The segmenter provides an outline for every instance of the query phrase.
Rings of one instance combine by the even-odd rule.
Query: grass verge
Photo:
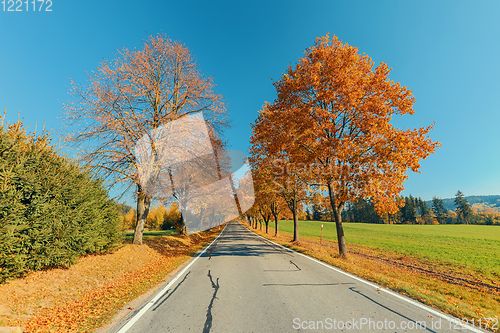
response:
[[[338,256],[338,249],[337,242],[324,235],[321,245],[319,236],[306,236],[301,233],[300,242],[291,242],[293,233],[279,229],[278,237],[274,237],[274,228],[270,226],[269,235],[258,229],[249,228],[260,235],[282,245],[315,258],[351,273],[417,300],[430,306],[471,323],[473,319],[477,326],[480,319],[482,327],[497,332],[500,325],[498,321],[500,316],[500,284],[494,278],[496,274],[483,274],[479,271],[471,269],[461,270],[459,264],[430,259],[425,256],[411,255],[381,247],[363,244],[348,243],[349,258],[345,259]],[[465,262],[463,266],[469,267]]]
[[[126,241],[123,247],[111,254],[96,256],[81,257],[78,263],[68,269],[56,269],[32,273],[23,278],[10,281],[0,287],[0,326],[25,327],[24,332],[90,332],[108,322],[123,306],[164,280],[167,275],[215,238],[222,229],[214,229],[187,236],[169,236],[145,237],[143,246],[134,245]]]

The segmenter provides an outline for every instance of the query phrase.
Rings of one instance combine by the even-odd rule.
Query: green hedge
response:
[[[30,270],[38,270],[57,267],[67,267],[74,263],[79,256],[109,252],[120,244],[122,235],[116,203],[110,199],[100,180],[94,179],[89,172],[81,170],[74,162],[58,154],[50,144],[47,136],[36,137],[26,133],[19,123],[8,127],[0,126],[0,283],[23,275]]]

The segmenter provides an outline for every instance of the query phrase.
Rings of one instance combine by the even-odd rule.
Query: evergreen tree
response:
[[[120,244],[122,235],[118,207],[104,188],[103,182],[68,158],[60,155],[51,144],[47,132],[38,137],[32,133],[27,133],[20,122],[6,127],[0,120],[0,282],[19,277],[31,270],[41,270],[56,267],[70,267],[81,255],[104,253],[114,250]]]
[[[402,214],[402,218],[405,223],[413,224],[416,223],[416,208],[415,201],[414,197],[410,195],[409,197],[405,197],[405,205],[400,209]]]
[[[433,218],[431,209],[427,206],[426,202],[419,197],[417,201],[418,212],[422,221],[426,224],[432,224],[433,222]]]
[[[424,201],[420,198],[417,199],[419,215],[423,218],[427,215],[429,214],[429,209],[427,206],[426,202]]]
[[[470,219],[472,215],[472,211],[469,203],[465,198],[462,192],[460,190],[456,192],[455,199],[455,204],[457,216],[459,221],[464,221],[467,225]]]
[[[382,218],[375,212],[373,201],[364,199],[360,199],[349,203],[346,208],[347,210],[346,217],[350,222],[373,223],[383,223]]]
[[[432,208],[433,206],[434,213],[437,219],[440,224],[445,224],[448,216],[448,212],[445,207],[443,200],[437,197],[433,197],[432,202]]]
[[[315,221],[319,221],[322,219],[323,215],[323,208],[318,204],[313,204],[312,207],[312,219]]]

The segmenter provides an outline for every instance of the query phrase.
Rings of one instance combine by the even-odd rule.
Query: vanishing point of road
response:
[[[470,326],[461,326],[459,321],[417,302],[337,269],[268,241],[252,232],[238,222],[229,222],[218,238],[197,257],[192,259],[165,287],[147,300],[112,328],[110,332],[197,332],[201,333],[218,332],[224,333],[255,332],[460,332],[482,331]]]

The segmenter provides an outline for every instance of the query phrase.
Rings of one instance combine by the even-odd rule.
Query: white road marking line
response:
[[[259,237],[278,246],[311,260],[323,266],[350,277],[357,281],[361,282],[386,293],[397,298],[407,302],[424,310],[435,315],[436,315],[457,325],[464,329],[467,329],[473,332],[480,333],[487,332],[468,325],[463,323],[458,319],[445,314],[423,304],[403,296],[397,293],[377,285],[373,283],[363,279],[327,264],[321,261],[290,249],[280,244],[274,242],[268,239],[257,234],[244,226],[240,223],[246,230],[247,230]]]
[[[199,257],[205,253],[208,248],[222,235],[226,228],[229,223],[227,223],[221,233],[208,245],[180,272],[152,299],[136,314],[122,327],[120,329],[117,333],[125,333],[157,302],[163,295],[167,293],[169,289],[196,261]]]

